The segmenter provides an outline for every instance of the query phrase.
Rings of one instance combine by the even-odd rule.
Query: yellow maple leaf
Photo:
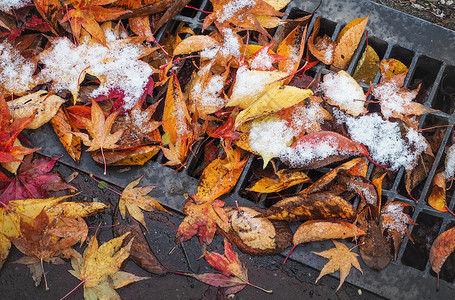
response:
[[[138,221],[148,230],[145,223],[144,216],[142,210],[148,211],[159,210],[170,213],[153,197],[146,195],[153,190],[154,186],[141,187],[135,188],[139,183],[142,178],[141,177],[128,184],[122,193],[120,198],[119,205],[119,209],[123,219],[125,216],[127,210],[134,219]]]
[[[130,283],[149,278],[147,277],[139,277],[130,273],[119,271],[123,261],[129,256],[133,238],[123,249],[121,246],[125,237],[129,234],[129,232],[119,237],[111,240],[99,246],[95,235],[93,236],[88,246],[84,252],[82,259],[78,258],[72,258],[71,263],[74,270],[68,270],[71,274],[82,281],[84,286],[84,299],[121,299],[115,290]]]
[[[346,278],[349,274],[351,269],[351,265],[363,273],[357,259],[357,254],[351,251],[347,246],[342,243],[333,240],[336,247],[322,252],[313,252],[313,253],[331,260],[324,266],[315,282],[317,283],[319,279],[325,275],[332,273],[338,270],[340,271],[340,283],[337,289],[338,290],[341,286]]]

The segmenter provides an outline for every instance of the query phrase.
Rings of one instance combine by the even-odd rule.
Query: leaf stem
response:
[[[71,294],[80,286],[85,283],[85,280],[82,281],[75,287],[64,296],[58,300],[62,300],[66,298]]]
[[[292,248],[286,257],[282,264],[284,265],[290,256],[290,255],[298,244],[294,244]]]
[[[120,196],[122,196],[122,194],[114,190],[102,182],[96,179],[93,175],[94,174],[89,174],[90,177],[99,184],[100,184],[108,189],[113,192]]]
[[[45,290],[48,291],[49,289],[46,276],[43,264],[43,259],[40,259],[41,266],[43,274],[45,286]]]
[[[249,282],[247,282],[247,284],[262,291],[266,293],[272,294],[274,292],[271,290],[267,290],[263,288],[253,284]]]

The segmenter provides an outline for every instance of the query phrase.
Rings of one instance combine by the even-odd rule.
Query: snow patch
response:
[[[381,111],[385,118],[390,118],[393,116],[393,112],[400,114],[405,113],[405,108],[416,96],[414,92],[400,91],[400,87],[399,87],[393,82],[388,82],[379,85],[373,90],[373,94],[376,99],[380,100]]]
[[[30,0],[0,0],[0,10],[3,11],[7,12],[11,10],[11,9],[15,9],[23,7],[26,5],[30,4],[33,2]]]
[[[4,87],[8,93],[12,94],[14,92],[19,94],[28,91],[30,87],[35,81],[33,74],[35,70],[35,64],[27,60],[10,44],[6,42],[0,43],[0,85]]]
[[[252,69],[256,69],[267,70],[271,69],[273,66],[273,57],[266,52],[267,51],[259,50],[255,55],[255,57],[251,60],[250,61],[250,65]]]
[[[405,213],[403,211],[403,207],[398,203],[390,203],[382,209],[381,215],[384,221],[382,222],[383,230],[386,229],[389,231],[393,230],[403,234],[405,233],[407,228],[407,223],[410,217]]]
[[[375,162],[388,165],[390,170],[397,170],[401,167],[405,167],[408,171],[414,167],[421,152],[425,151],[428,145],[424,137],[414,129],[410,128],[405,136],[407,140],[403,139],[400,128],[398,123],[384,120],[377,114],[363,116],[356,118],[345,115],[344,120],[349,132],[351,139],[366,146],[368,148],[370,156]],[[340,119],[340,113],[336,116]]]
[[[68,89],[77,96],[78,88],[78,81],[84,71],[93,75],[100,79],[100,86],[92,92],[90,96],[95,97],[102,95],[107,95],[111,90],[118,89],[124,91],[124,109],[128,110],[132,108],[141,96],[148,81],[153,72],[151,67],[146,63],[138,59],[146,53],[144,47],[140,45],[125,43],[119,39],[114,40],[115,36],[107,30],[106,35],[110,41],[107,47],[100,44],[96,44],[87,42],[83,42],[76,46],[67,39],[58,39],[50,50],[41,54],[40,59],[45,66],[40,74],[40,78],[47,82],[54,81],[54,89],[57,91]]]
[[[233,17],[236,13],[245,8],[250,8],[256,4],[257,3],[253,0],[236,0],[232,1],[227,3],[228,4],[223,5],[221,13],[218,19],[216,20],[221,23],[222,23]]]
[[[449,179],[455,176],[455,144],[449,148],[445,161],[445,167],[444,174],[446,179]]]

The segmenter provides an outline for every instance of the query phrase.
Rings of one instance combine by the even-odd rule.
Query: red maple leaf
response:
[[[31,154],[24,159],[24,161],[19,170],[18,175],[13,178],[10,178],[0,172],[0,202],[6,205],[8,204],[10,200],[17,200],[37,198],[47,198],[48,196],[46,191],[57,191],[75,187],[64,182],[59,174],[53,173],[48,173],[53,168],[55,163],[58,159],[58,157],[45,157],[33,160]]]

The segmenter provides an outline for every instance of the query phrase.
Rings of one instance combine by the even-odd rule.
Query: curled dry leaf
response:
[[[293,186],[303,183],[311,182],[311,180],[304,172],[293,170],[289,170],[283,169],[276,173],[273,177],[266,177],[261,179],[257,182],[250,188],[246,189],[254,192],[269,193],[278,192]]]
[[[305,46],[305,38],[307,30],[307,25],[302,23],[297,25],[286,37],[279,45],[277,49],[277,54],[284,57],[290,58],[282,62],[281,60],[278,64],[278,69],[283,72],[290,74],[294,74],[298,70],[303,54]],[[287,84],[291,81],[293,76],[289,76],[283,83]]]
[[[133,181],[126,186],[121,195],[119,202],[119,209],[123,219],[125,218],[127,210],[134,219],[138,221],[146,228],[143,211],[141,210],[150,211],[159,210],[170,213],[153,197],[146,195],[153,190],[154,186],[140,187],[136,187],[139,183],[142,178],[141,177]]]
[[[357,259],[358,255],[350,250],[347,246],[342,243],[335,241],[333,241],[336,247],[319,253],[313,252],[314,253],[330,260],[324,267],[316,280],[316,284],[320,278],[327,274],[333,273],[339,270],[340,272],[340,283],[337,289],[337,292],[341,286],[346,278],[349,274],[351,269],[351,265],[358,269],[363,275],[363,272]]]
[[[336,180],[339,184],[345,187],[347,191],[355,193],[359,195],[366,203],[372,207],[377,208],[380,201],[378,193],[376,187],[373,183],[362,176],[354,176],[342,173],[337,176]]]
[[[441,270],[442,266],[447,258],[455,249],[455,228],[450,228],[452,229],[447,230],[438,236],[434,241],[431,247],[429,257],[430,261],[433,271],[439,275],[439,273]]]
[[[355,209],[348,201],[330,192],[318,192],[320,193],[306,194],[301,194],[296,196],[283,199],[268,208],[263,216],[273,220],[283,220],[289,222],[307,220],[336,218],[347,219],[355,219]]]
[[[319,37],[318,35],[320,27],[320,17],[318,17],[314,23],[313,32],[308,40],[308,48],[312,55],[325,64],[328,65],[332,64],[334,51],[337,45],[329,36],[325,35],[323,37]]]
[[[436,173],[432,181],[432,186],[430,195],[428,199],[428,204],[435,209],[439,211],[445,212],[448,211],[446,199],[446,179],[444,175],[444,172],[439,172],[437,173]]]
[[[7,102],[12,118],[16,120],[29,117],[33,115],[35,116],[33,119],[25,128],[30,129],[36,129],[48,122],[52,119],[59,109],[60,107],[66,100],[56,95],[51,95],[47,92],[42,90]]]
[[[310,194],[322,191],[326,189],[337,177],[340,172],[344,172],[345,174],[349,174],[355,176],[361,176],[366,177],[367,172],[368,168],[368,160],[363,157],[359,157],[351,160],[338,166],[326,173],[310,186],[304,189],[299,193],[304,194]]]
[[[129,224],[121,224],[114,227],[114,232],[116,236],[121,236],[129,232],[131,233],[124,239],[123,245],[128,244],[132,239],[132,244],[130,254],[130,258],[137,264],[145,270],[151,273],[156,274],[165,274],[167,271],[161,264],[155,255],[150,247],[138,222],[134,220],[130,220]],[[118,214],[115,215],[118,217]]]
[[[225,207],[226,214],[229,218],[231,226],[229,231],[218,230],[219,232],[240,250],[245,253],[252,255],[271,255],[279,253],[291,245],[292,233],[286,223],[281,221],[269,220],[265,218],[261,217],[260,209],[256,209],[244,207]]]
[[[54,130],[65,149],[72,159],[78,164],[81,156],[81,137],[76,136],[71,132],[78,132],[77,127],[70,123],[70,120],[65,109],[66,108],[61,107],[50,121]]]

